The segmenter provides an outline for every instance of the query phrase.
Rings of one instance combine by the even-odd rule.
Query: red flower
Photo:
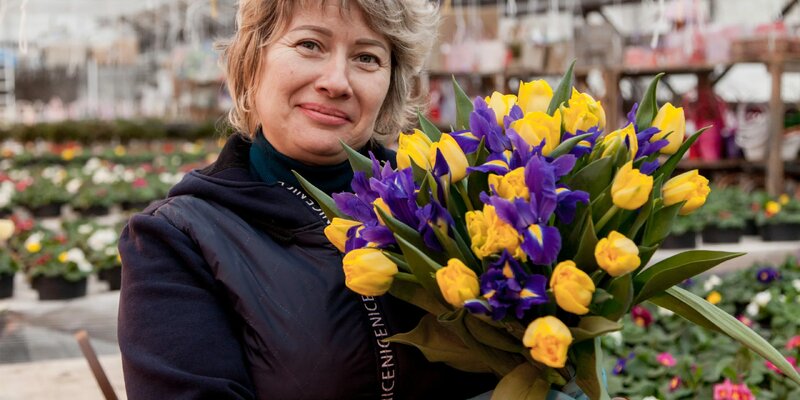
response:
[[[678,376],[674,376],[670,381],[669,383],[669,387],[670,391],[674,391],[679,388],[682,383],[682,379]]]
[[[632,318],[635,323],[639,326],[645,328],[649,327],[653,321],[652,314],[644,307],[637,305],[632,308],[631,313]]]
[[[739,315],[737,318],[738,320],[748,327],[752,327],[753,323],[753,321],[744,315]]]
[[[787,350],[791,350],[795,348],[800,347],[800,335],[797,335],[793,337],[786,343],[786,348]]]
[[[134,180],[132,184],[133,188],[143,188],[148,186],[146,179],[139,177]]]

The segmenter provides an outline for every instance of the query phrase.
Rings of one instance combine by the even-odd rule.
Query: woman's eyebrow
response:
[[[329,29],[320,26],[312,25],[302,25],[291,29],[292,32],[297,31],[304,30],[308,30],[316,32],[328,37],[333,37],[333,32]],[[356,44],[361,45],[370,45],[378,47],[388,52],[389,51],[385,44],[378,40],[366,38],[356,40]]]

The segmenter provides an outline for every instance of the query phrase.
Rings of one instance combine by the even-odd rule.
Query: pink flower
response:
[[[797,347],[800,347],[800,335],[797,335],[793,337],[786,343],[786,348],[787,350],[791,350]]]
[[[669,353],[668,352],[664,352],[659,354],[656,358],[657,362],[666,367],[672,367],[676,365],[676,361],[674,357]]]
[[[753,321],[746,316],[742,314],[736,318],[746,326],[748,327],[752,327],[753,323]]]
[[[147,181],[143,178],[139,177],[140,178],[137,178],[133,181],[132,186],[135,188],[140,188],[147,187],[148,185]]]
[[[765,364],[767,368],[777,373],[782,374],[784,373],[779,369],[779,368],[769,361],[765,361]],[[795,367],[795,369],[798,369],[797,365],[797,361],[795,357],[791,356],[787,356],[786,359],[791,365]]]
[[[727,378],[723,383],[714,385],[714,395],[713,400],[755,400],[747,385],[743,383],[739,384],[732,384]]]
[[[639,305],[635,305],[631,310],[631,314],[632,318],[636,325],[645,328],[649,327],[653,321],[652,314],[644,307]]]
[[[675,391],[682,383],[682,379],[678,376],[674,376],[669,382],[669,390],[671,391]]]

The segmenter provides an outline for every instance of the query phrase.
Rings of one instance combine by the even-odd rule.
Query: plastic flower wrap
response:
[[[694,250],[654,263],[649,262],[679,214],[687,215],[702,205],[709,192],[707,180],[694,171],[671,178],[675,166],[702,131],[684,141],[683,111],[668,104],[659,109],[654,96],[659,75],[621,129],[608,128],[601,102],[572,88],[572,68],[554,91],[544,80],[522,83],[518,94],[496,93],[470,100],[454,81],[457,98],[457,119],[454,131],[444,134],[420,114],[420,129],[400,136],[396,169],[345,147],[355,172],[351,192],[327,196],[298,175],[301,184],[318,202],[332,222],[325,234],[343,256],[347,287],[365,296],[392,295],[430,312],[415,329],[387,340],[416,346],[430,359],[472,372],[493,372],[502,378],[493,393],[495,399],[544,398],[553,391],[576,393],[568,388],[576,385],[589,399],[608,399],[601,366],[600,336],[621,330],[621,317],[648,301],[709,329],[721,331],[757,352],[800,384],[800,374],[770,345],[740,322],[706,301],[676,285],[742,253]]]

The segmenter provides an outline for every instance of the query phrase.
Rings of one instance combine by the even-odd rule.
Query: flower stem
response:
[[[473,211],[474,209],[468,194],[467,185],[466,179],[462,179],[461,181],[456,184],[456,188],[467,208],[467,211]]]
[[[420,283],[416,276],[412,274],[403,272],[399,272],[394,275],[394,279],[396,279],[408,282],[415,283]]]
[[[595,226],[595,232],[599,233],[605,225],[616,213],[619,209],[619,207],[615,205],[612,205],[612,206],[603,216],[597,223]]]

